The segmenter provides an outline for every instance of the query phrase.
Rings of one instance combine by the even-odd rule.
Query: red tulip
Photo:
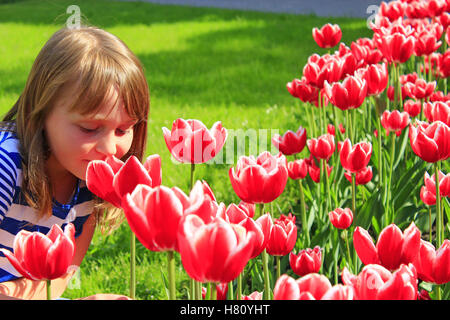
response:
[[[397,136],[399,136],[402,130],[408,125],[409,121],[409,114],[406,112],[400,112],[397,110],[392,111],[392,112],[385,110],[382,115],[381,118],[381,124],[386,131],[386,134],[389,135],[390,131],[394,131],[395,132]]]
[[[411,92],[413,85],[412,83],[408,82],[407,82],[401,86],[401,99],[402,101],[409,97],[413,97],[412,93]],[[395,94],[395,89],[393,86],[389,86],[387,90],[387,97],[388,97],[390,101],[395,101],[395,97],[396,93]]]
[[[415,40],[415,44],[414,51],[416,56],[427,56],[433,53],[434,52],[441,46],[442,42],[437,40],[439,40],[439,38],[433,32],[426,30],[422,30],[422,31],[417,33]]]
[[[308,165],[305,159],[300,159],[290,162],[288,162],[288,174],[291,179],[295,180],[300,179],[304,179],[306,176],[308,172]]]
[[[326,55],[322,57],[315,54],[309,58],[307,63],[303,69],[303,75],[310,85],[311,84],[321,90],[324,86],[324,82],[332,83],[340,80],[342,73],[342,63],[343,63],[341,59],[330,55]]]
[[[255,214],[255,204],[247,203],[243,201],[239,201],[241,202],[238,205],[238,207],[244,211],[247,215],[249,218],[253,218]]]
[[[120,208],[122,199],[126,193],[131,193],[138,184],[144,184],[153,187],[160,185],[162,176],[161,165],[161,159],[158,153],[147,157],[146,161],[143,166],[136,157],[132,156],[124,163],[113,156],[107,157],[105,161],[96,160],[89,162],[86,173],[86,184],[89,190],[101,198]]]
[[[439,171],[438,175],[439,177],[439,192],[441,197],[449,197],[450,195],[450,174],[444,175],[443,171]],[[425,172],[424,177],[425,186],[427,190],[428,191],[432,193],[435,198],[436,196],[436,184],[435,174],[434,174],[430,177],[428,173],[429,172]]]
[[[235,171],[234,167],[229,169],[229,177],[234,190],[241,200],[250,203],[268,203],[274,200],[283,192],[287,182],[288,175],[287,164],[285,156],[280,154],[276,156],[272,156],[269,152],[262,152],[255,160],[254,156],[247,157],[243,156],[239,159]]]
[[[227,300],[228,287],[228,283],[220,283],[216,285],[215,284],[216,288],[217,298],[216,300]],[[206,297],[207,291],[206,287],[203,287],[202,285],[202,298],[205,299]]]
[[[337,24],[332,25],[328,23],[320,28],[313,28],[312,33],[314,39],[320,48],[331,48],[337,45],[340,41],[342,36],[342,32],[340,28]]]
[[[37,232],[31,232],[22,230],[15,236],[13,246],[13,253],[5,249],[0,250],[16,270],[24,277],[31,280],[52,280],[60,277],[66,274],[74,256],[75,250],[75,227],[70,222],[65,226],[64,233],[59,225],[53,225],[47,235]]]
[[[419,253],[413,263],[417,270],[418,276],[421,280],[438,284],[442,284],[450,282],[450,241],[446,238],[438,250],[429,242],[421,239],[421,243]]]
[[[263,230],[263,232],[268,240],[267,239],[266,249],[267,253],[271,255],[282,256],[286,255],[292,251],[295,245],[297,238],[297,228],[295,224],[295,217],[290,214],[288,217],[282,214],[279,219],[273,219],[273,224],[269,226],[271,230]],[[268,225],[262,225],[263,229]]]
[[[430,124],[416,120],[416,125],[410,125],[409,135],[411,147],[415,154],[425,161],[433,163],[442,160],[446,160],[450,155],[450,127],[440,121],[436,121]]]
[[[296,255],[292,252],[289,255],[289,262],[292,269],[294,273],[301,277],[307,274],[312,273],[318,273],[321,267],[322,261],[322,253],[320,247],[316,246],[313,250],[309,248],[302,250]]]
[[[333,154],[335,150],[335,147],[334,136],[329,134],[325,134],[317,138],[312,138],[307,140],[307,145],[310,151],[313,156],[319,159],[329,159]]]
[[[357,172],[359,171],[368,165],[372,152],[372,146],[370,143],[362,142],[358,143],[352,147],[351,143],[349,139],[345,139],[340,150],[340,157],[341,165],[347,170],[351,172]]]
[[[241,300],[262,300],[263,296],[262,292],[254,291],[254,292],[247,296],[242,296]]]
[[[420,197],[421,199],[425,204],[429,206],[437,204],[436,203],[436,195],[431,192],[424,186],[422,186],[420,192]]]
[[[442,56],[440,62],[439,69],[440,73],[439,75],[441,78],[445,78],[450,77],[450,49],[448,49]]]
[[[218,216],[210,224],[205,224],[203,220],[196,215],[185,215],[180,222],[178,233],[178,243],[182,264],[188,275],[196,281],[221,283],[233,281],[243,270],[249,260],[253,249],[254,233],[248,232],[244,227],[234,224],[227,223]]]
[[[381,36],[375,34],[374,39],[376,42],[379,49],[383,54],[386,59],[390,62],[399,63],[404,63],[410,58],[414,51],[414,46],[415,38],[412,36],[407,36],[399,32],[394,32],[394,33]]]
[[[444,123],[448,126],[450,126],[450,102],[445,103],[440,101],[436,101],[438,102],[426,102],[423,107],[424,109],[424,114],[427,119],[431,122],[438,121],[440,121]]]
[[[184,193],[184,192],[177,187],[173,187],[172,190],[181,202],[183,207],[183,215],[194,214],[200,217],[205,223],[209,223],[219,212],[225,210],[225,205],[222,203],[218,204],[212,190],[209,186],[206,181],[197,181],[191,191],[188,198]]]
[[[335,82],[331,85],[325,80],[324,86],[325,92],[327,96],[331,103],[337,107],[342,110],[352,109],[360,107],[366,98],[368,86],[366,80],[353,76],[347,76],[342,83]]]
[[[298,300],[300,297],[300,291],[299,286],[296,280],[289,276],[283,273],[276,282],[274,289],[274,293],[273,300]]]
[[[352,275],[345,266],[342,275],[343,284],[354,287],[355,299],[358,300],[416,300],[418,292],[417,285],[417,275],[415,267],[411,264],[407,265],[403,264],[393,273],[379,265],[370,264],[364,267],[358,276]]]
[[[255,236],[254,241],[253,251],[250,257],[252,259],[258,256],[264,250],[265,246],[265,235],[260,224],[256,221],[250,218],[247,214],[247,212],[234,204],[230,204],[226,210],[221,210],[217,213],[217,217],[221,218],[227,222],[243,226],[248,232],[254,232]]]
[[[291,155],[299,153],[303,150],[306,144],[307,136],[306,129],[300,126],[296,132],[289,130],[281,136],[279,134],[275,134],[272,138],[272,143],[279,151],[285,155]]]
[[[355,184],[358,185],[364,185],[368,183],[372,180],[373,176],[372,167],[368,166],[356,172],[355,179]],[[344,175],[349,182],[352,183],[352,181],[351,172],[345,170]]]
[[[387,3],[383,1],[382,1],[380,6],[380,10],[379,14],[384,17],[388,17],[389,21],[393,22],[399,18],[401,18],[405,15],[407,5],[406,4],[399,1],[395,1]]]
[[[411,90],[412,96],[416,99],[424,99],[428,97],[432,94],[436,87],[436,83],[435,81],[428,83],[424,81],[426,80],[421,79],[417,79],[413,86],[412,85]]]
[[[291,82],[286,83],[287,89],[291,95],[298,98],[302,101],[308,103],[312,103],[318,99],[318,89],[310,84],[308,82],[305,77],[301,77],[303,78],[301,80],[297,79],[295,79]]]
[[[210,131],[200,120],[186,120],[179,118],[173,122],[172,128],[170,132],[166,127],[162,128],[166,144],[173,157],[178,161],[184,163],[192,163],[197,164],[207,162],[216,156],[222,148],[227,138],[227,131],[222,125],[220,121],[214,123]]]
[[[178,251],[177,236],[178,226],[183,213],[183,206],[180,200],[174,191],[167,187],[163,186],[152,188],[147,185],[139,184],[132,193],[125,196],[122,202],[124,212],[131,229],[141,243],[148,249],[152,251],[165,251],[174,250]]]
[[[448,45],[450,46],[450,30],[447,26],[447,30],[445,35],[445,39]]]
[[[406,111],[409,115],[411,117],[415,117],[419,115],[421,111],[421,103],[420,101],[410,100],[406,100],[403,105],[404,111]]]
[[[312,180],[316,183],[320,183],[320,179],[321,173],[320,168],[316,162],[317,161],[312,154],[311,154],[309,158],[304,159],[305,161],[308,165],[308,172]],[[326,166],[327,168],[327,173],[329,177],[330,175],[333,167],[329,166],[327,162]]]
[[[445,0],[430,0],[426,2],[428,14],[429,17],[435,17],[439,16],[446,10],[447,6]]]
[[[339,229],[346,229],[352,224],[353,220],[353,215],[352,211],[348,208],[336,208],[335,210],[328,213],[330,221],[334,227],[338,228]]]
[[[300,293],[299,300],[321,300],[326,293],[332,288],[330,281],[323,275],[315,273],[310,273],[301,278],[300,277],[297,281],[299,287]]]
[[[413,222],[412,222],[408,228],[402,233],[400,229],[394,224],[392,224],[383,229],[378,238],[377,246],[375,247],[372,239],[366,230],[358,226],[354,232],[353,239],[355,250],[363,264],[380,264],[391,270],[397,269],[402,263],[406,264],[413,261],[418,253],[420,242],[420,231]]]
[[[384,63],[382,64],[372,64],[362,69],[357,70],[356,75],[360,77],[361,79],[365,79],[367,83],[367,96],[379,95],[381,93],[386,89],[388,82],[388,76],[387,67]]]

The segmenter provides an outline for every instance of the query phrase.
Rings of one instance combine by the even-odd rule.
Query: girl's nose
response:
[[[117,151],[116,146],[116,138],[114,132],[103,135],[98,141],[96,146],[96,150],[100,153],[104,154],[106,156],[115,155]]]

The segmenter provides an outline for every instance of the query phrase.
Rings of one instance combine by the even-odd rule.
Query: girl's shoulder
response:
[[[0,130],[0,164],[7,164],[9,168],[14,169],[21,169],[21,162],[20,147],[19,149],[20,143],[16,133],[11,131],[4,131]]]

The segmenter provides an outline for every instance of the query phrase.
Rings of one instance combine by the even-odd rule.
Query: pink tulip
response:
[[[199,120],[192,119],[186,120],[179,118],[173,122],[172,128],[170,132],[166,127],[162,128],[166,144],[173,157],[178,161],[184,163],[192,163],[197,164],[207,162],[216,156],[221,150],[227,138],[227,131],[222,125],[220,121],[214,123],[210,130]]]
[[[372,167],[368,166],[356,172],[355,177],[355,184],[358,185],[364,185],[368,183],[372,180],[373,176]],[[349,182],[352,183],[352,179],[351,172],[346,170],[344,173],[344,175]]]
[[[162,171],[161,170],[161,160],[158,154],[148,156],[143,166],[135,156],[131,156],[125,163],[113,156],[107,157],[105,161],[96,160],[89,162],[86,173],[86,184],[89,190],[99,197],[109,202],[120,209],[121,202],[126,193],[131,193],[138,184],[145,184],[151,187],[157,186],[161,184]]]
[[[253,155],[249,157],[243,156],[239,158],[236,169],[233,167],[229,169],[229,177],[234,190],[241,200],[250,203],[266,203],[271,202],[277,198],[283,192],[286,185],[288,176],[287,163],[285,156],[280,154],[276,156],[272,156],[269,152],[263,152],[255,159]]]
[[[388,74],[387,67],[384,63],[382,64],[372,64],[362,69],[357,70],[356,74],[362,79],[366,80],[367,84],[367,96],[379,95],[386,89],[388,82]]]
[[[302,277],[297,280],[298,286],[299,286],[300,294],[299,300],[321,300],[326,293],[332,288],[330,281],[323,275],[315,273],[311,273]]]
[[[340,28],[337,24],[332,25],[328,23],[320,28],[313,28],[312,34],[314,39],[320,48],[331,48],[337,45],[341,39],[342,35],[342,32]]]
[[[178,245],[182,263],[185,270],[190,277],[197,281],[204,282],[214,282],[218,283],[229,282],[235,279],[243,270],[248,261],[253,250],[254,240],[254,233],[246,231],[244,227],[234,224],[228,223],[219,217],[217,217],[206,225],[202,219],[195,215],[187,215],[182,218],[178,232]]]
[[[308,165],[305,159],[300,159],[290,162],[288,162],[288,172],[289,178],[294,179],[292,180],[304,179],[306,176],[308,172]]]
[[[318,273],[321,267],[322,263],[322,253],[320,247],[317,246],[312,249],[309,248],[302,250],[296,255],[292,252],[289,255],[289,262],[292,269],[294,273],[301,277],[307,274],[312,273]]]
[[[419,253],[413,263],[417,270],[418,276],[421,280],[438,284],[442,284],[450,282],[450,241],[446,238],[438,250],[429,242],[421,239],[421,243]]]
[[[420,101],[410,100],[406,100],[403,105],[404,111],[406,111],[409,115],[411,117],[415,117],[419,115],[421,111],[421,103]]]
[[[310,152],[313,156],[319,159],[328,159],[331,157],[335,150],[335,143],[334,136],[329,134],[325,134],[317,138],[312,138],[307,140],[307,145]]]
[[[370,160],[372,152],[372,146],[370,143],[362,142],[358,143],[352,147],[352,145],[349,139],[345,139],[340,150],[340,157],[341,165],[347,170],[351,172],[357,172],[367,166]]]
[[[409,136],[412,149],[415,154],[425,161],[433,163],[442,160],[446,160],[450,155],[450,144],[447,142],[450,141],[450,127],[440,121],[436,121],[430,124],[416,120],[416,125],[410,124]]]
[[[274,293],[273,300],[298,300],[300,297],[300,290],[297,281],[291,277],[283,273],[276,282],[274,289]]]
[[[272,224],[268,226],[271,228],[269,230],[265,229],[267,225],[262,225],[263,231],[267,240],[266,249],[267,253],[271,255],[282,256],[289,254],[293,249],[295,245],[297,238],[297,228],[295,224],[295,216],[290,215],[286,216],[282,214],[279,219],[274,219]]]
[[[356,300],[416,300],[418,292],[417,285],[417,275],[415,267],[411,264],[407,265],[404,264],[400,265],[399,269],[392,273],[381,265],[371,264],[365,266],[357,276],[351,274],[345,266],[342,275],[342,280],[345,285],[352,286],[354,289]]]
[[[355,250],[363,264],[380,264],[390,270],[397,269],[402,264],[413,262],[418,253],[421,233],[412,221],[408,228],[403,232],[394,224],[389,225],[380,232],[376,246],[375,246],[371,237],[366,230],[358,226],[356,228],[353,235],[353,241]]]
[[[0,249],[0,250],[16,270],[24,277],[31,280],[52,280],[60,277],[66,274],[74,256],[75,250],[75,228],[72,223],[68,223],[63,231],[59,225],[53,225],[47,235],[37,232],[31,232],[22,230],[15,236],[13,246],[13,253],[6,249]]]
[[[240,207],[234,204],[230,204],[225,211],[220,209],[216,216],[221,218],[227,222],[243,226],[248,232],[253,232],[255,233],[253,250],[250,259],[254,258],[261,254],[265,247],[265,235],[260,224],[248,216],[246,211]]]
[[[353,76],[347,76],[342,83],[336,82],[330,85],[328,81],[325,81],[324,88],[326,95],[333,105],[337,107],[342,110],[353,109],[360,107],[364,101],[367,95],[367,90],[368,86],[366,80]]]
[[[346,229],[352,224],[353,220],[353,215],[352,211],[348,208],[336,208],[335,210],[328,213],[330,221],[334,227],[338,228],[339,229]]]
[[[289,130],[281,136],[279,134],[275,134],[272,138],[272,143],[279,151],[285,155],[291,155],[299,153],[303,150],[306,144],[307,136],[306,129],[300,126],[296,132]]]
[[[440,121],[444,123],[448,126],[450,126],[450,102],[444,102],[438,101],[436,102],[427,102],[423,104],[425,118],[426,117],[427,118],[429,122]]]
[[[166,251],[173,250],[178,251],[177,235],[179,222],[183,214],[183,206],[181,202],[174,191],[167,187],[163,186],[159,186],[152,188],[147,185],[139,184],[132,193],[125,196],[122,202],[124,212],[131,229],[141,243],[148,249],[152,251]]]
[[[406,112],[400,112],[397,110],[393,110],[392,112],[385,110],[382,115],[381,118],[381,124],[386,131],[386,134],[389,135],[390,131],[391,131],[395,132],[397,136],[399,136],[401,132],[409,123],[409,114]]]

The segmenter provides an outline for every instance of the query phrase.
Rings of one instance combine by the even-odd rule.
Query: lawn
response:
[[[176,186],[188,192],[190,166],[173,163],[164,142],[161,127],[169,127],[176,118],[199,119],[209,126],[220,120],[227,129],[268,129],[267,137],[261,137],[258,153],[270,147],[270,138],[273,133],[296,129],[301,125],[309,130],[303,105],[286,91],[286,82],[301,77],[302,67],[313,52],[324,54],[324,50],[317,47],[311,35],[311,29],[329,22],[339,24],[343,33],[342,41],[348,45],[355,39],[371,35],[364,19],[331,18],[177,6],[168,6],[136,2],[90,1],[24,1],[0,4],[0,113],[4,114],[15,102],[23,89],[32,64],[40,49],[52,34],[64,25],[69,15],[65,13],[68,6],[74,4],[79,6],[85,22],[102,28],[116,35],[124,41],[143,63],[151,95],[151,107],[149,123],[147,155],[157,153],[161,155],[163,165],[163,185]],[[80,276],[64,293],[64,297],[75,298],[97,293],[109,293],[128,294],[129,276],[129,228],[125,222],[117,231],[107,237],[97,231],[81,268]],[[160,273],[166,271],[166,254],[147,251],[138,241],[137,246],[137,285],[136,294],[138,299],[167,299]],[[228,170],[232,163],[197,166],[196,177],[207,181],[212,187],[218,200],[227,204],[239,201],[229,183]],[[291,180],[284,194],[274,202],[274,209],[287,214],[298,202],[296,184]],[[188,280],[177,255],[178,298],[186,298]],[[234,154],[235,159],[241,154]]]

